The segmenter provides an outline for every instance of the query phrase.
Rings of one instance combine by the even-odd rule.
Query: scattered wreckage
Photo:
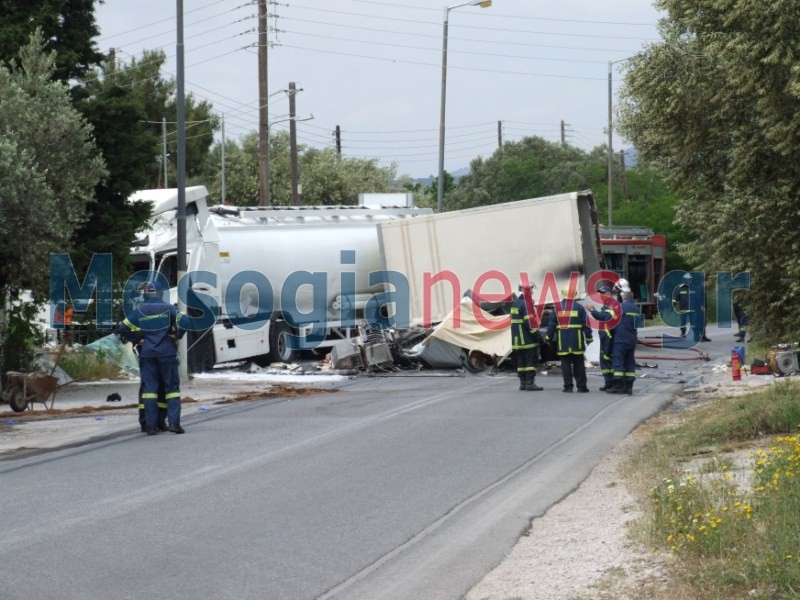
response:
[[[353,340],[360,339],[367,349],[363,358],[367,365],[382,365],[398,359],[397,344],[406,339],[419,340],[423,347],[401,353],[432,365],[478,367],[490,358],[495,362],[507,354],[508,339],[501,348],[491,340],[508,337],[507,330],[495,336],[461,332],[446,324],[447,316],[459,306],[464,289],[472,288],[485,298],[508,297],[524,272],[534,282],[551,276],[559,288],[567,283],[573,273],[579,273],[578,294],[586,293],[586,277],[600,269],[600,242],[594,198],[589,190],[437,214],[413,206],[370,208],[365,206],[272,208],[208,206],[205,187],[186,188],[188,283],[180,286],[191,295],[187,305],[202,308],[213,320],[208,329],[188,335],[188,369],[195,373],[232,361],[252,360],[258,364],[291,363],[297,350],[335,351],[337,360],[353,355]],[[159,272],[169,283],[173,300],[177,301],[177,189],[137,191],[130,201],[152,201],[154,217],[132,249],[136,270]],[[548,223],[531,237],[531,223]],[[356,325],[365,321],[371,325],[369,334]],[[417,334],[435,324],[429,336]],[[375,325],[395,321],[391,328]]]

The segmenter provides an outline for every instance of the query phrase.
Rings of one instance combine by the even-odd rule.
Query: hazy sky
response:
[[[534,134],[553,141],[560,140],[560,122],[564,120],[567,142],[588,150],[607,141],[608,61],[621,61],[657,39],[657,12],[647,0],[494,0],[492,7],[466,6],[449,11],[445,169],[451,172],[468,165],[472,158],[490,156],[498,146],[498,121],[502,122],[502,140],[510,141]],[[444,8],[461,2],[433,0],[293,0],[270,3],[269,92],[280,92],[270,99],[270,121],[279,121],[288,115],[288,99],[281,91],[293,80],[302,91],[296,96],[297,116],[315,115],[313,120],[298,123],[298,143],[318,147],[333,147],[335,126],[341,127],[342,152],[346,157],[377,158],[384,167],[396,162],[398,174],[420,177],[437,174]],[[234,139],[258,128],[257,4],[246,0],[184,0],[185,91],[210,102],[225,117],[227,138]],[[114,47],[119,58],[126,61],[147,49],[162,48],[168,54],[167,74],[175,75],[176,29],[176,0],[108,0],[95,11],[100,33],[97,45],[103,53]],[[615,94],[625,64],[613,66]],[[273,124],[274,130],[288,129],[286,121]],[[615,136],[616,150],[623,142]]]

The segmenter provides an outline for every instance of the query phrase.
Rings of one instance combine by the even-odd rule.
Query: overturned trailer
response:
[[[203,330],[189,333],[189,366],[192,371],[206,370],[219,363],[248,359],[263,363],[291,360],[296,349],[333,347],[340,340],[357,337],[359,323],[367,321],[372,329],[384,327],[405,328],[442,322],[459,305],[463,292],[470,287],[484,296],[508,296],[523,272],[538,284],[549,275],[560,286],[567,283],[572,273],[579,273],[579,294],[585,291],[587,276],[599,268],[599,238],[594,201],[590,192],[564,194],[433,215],[431,210],[411,207],[317,207],[264,209],[207,205],[207,190],[200,186],[186,189],[188,284],[180,284],[213,315],[213,323]],[[153,202],[153,218],[132,249],[137,270],[159,271],[174,289],[177,284],[177,190],[144,190],[130,198]]]
[[[579,273],[577,295],[585,294],[588,276],[599,270],[601,249],[595,203],[591,191],[569,193],[424,216],[410,220],[380,223],[382,262],[387,270],[403,273],[409,282],[412,325],[442,322],[458,304],[463,293],[470,289],[481,297],[509,296],[507,283],[515,291],[523,273],[540,288],[549,277],[560,288],[568,283],[573,273]]]
[[[381,223],[382,260],[388,269],[404,273],[409,283],[412,326],[436,324],[426,340],[410,349],[410,353],[432,367],[457,366],[480,370],[486,359],[494,360],[509,355],[511,348],[506,317],[496,317],[510,301],[524,273],[537,288],[533,299],[547,305],[577,273],[577,296],[585,295],[589,278],[601,268],[601,247],[595,202],[591,191],[556,195],[419,217],[413,220]]]

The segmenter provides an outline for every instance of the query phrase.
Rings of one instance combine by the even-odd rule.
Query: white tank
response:
[[[370,208],[354,207],[335,207],[282,208],[249,210],[226,207],[212,208],[207,222],[201,233],[202,249],[192,268],[209,270],[218,274],[219,299],[229,314],[237,312],[236,302],[227,298],[229,285],[234,282],[230,295],[239,300],[238,313],[248,317],[270,308],[272,313],[291,314],[295,323],[337,322],[343,319],[362,318],[364,308],[371,297],[384,289],[382,284],[369,285],[370,274],[384,270],[378,230],[378,223],[432,213],[430,209],[408,208]],[[255,272],[266,277],[273,294],[271,307],[259,293],[257,284],[264,288],[263,279],[246,272]]]

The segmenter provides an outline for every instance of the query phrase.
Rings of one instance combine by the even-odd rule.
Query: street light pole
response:
[[[609,60],[608,65],[608,146],[607,150],[608,190],[608,225],[613,226],[613,160],[612,137],[612,68],[613,62]]]
[[[492,5],[492,0],[472,0],[444,8],[443,32],[441,83],[440,110],[439,139],[438,174],[437,197],[437,210],[440,214],[443,210],[444,178],[444,157],[445,135],[446,91],[447,58],[448,38],[448,20],[450,11],[465,6],[478,6],[485,8]]]

